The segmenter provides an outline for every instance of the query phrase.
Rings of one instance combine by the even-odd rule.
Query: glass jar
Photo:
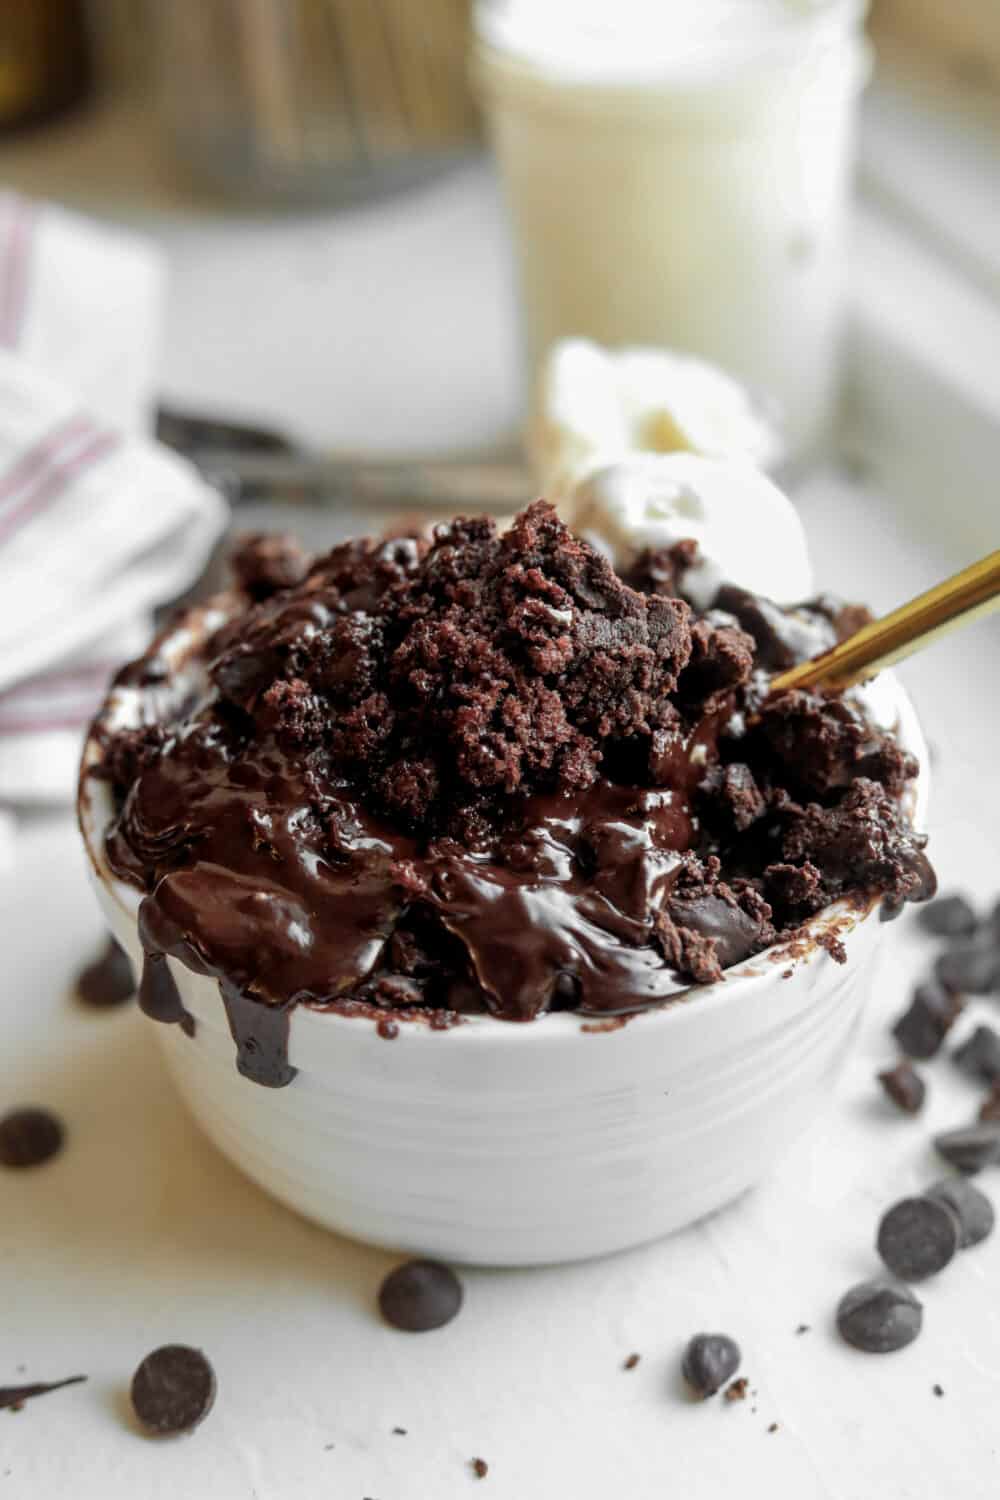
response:
[[[557,338],[582,335],[609,345],[664,345],[691,352],[723,365],[778,408],[791,457],[817,449],[828,428],[834,401],[845,253],[844,234],[857,99],[870,67],[861,0],[684,0],[668,7],[653,0],[619,0],[613,8],[586,0],[554,0],[542,13],[528,0],[480,0],[474,65],[505,182],[520,265],[528,354],[534,367]]]

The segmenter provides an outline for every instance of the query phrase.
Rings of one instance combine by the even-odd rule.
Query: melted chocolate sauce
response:
[[[479,523],[460,523],[429,543],[349,544],[284,590],[272,577],[273,550],[253,559],[254,593],[203,651],[172,699],[155,651],[121,678],[146,690],[148,713],[140,729],[103,731],[107,776],[119,801],[105,846],[114,873],[145,891],[138,922],[145,956],[139,1002],[149,1017],[194,1032],[165,957],[218,981],[242,1076],[272,1088],[295,1079],[287,1054],[290,1014],[297,1005],[371,1016],[387,1040],[409,1016],[443,1029],[475,1011],[527,1022],[552,1009],[615,1018],[664,1001],[758,952],[842,895],[881,891],[891,899],[923,899],[933,887],[929,864],[899,815],[899,792],[916,767],[896,744],[843,702],[802,693],[766,703],[766,668],[786,663],[838,628],[827,610],[803,607],[799,618],[735,589],[719,595],[726,612],[694,619],[686,604],[628,588],[544,508],[533,507],[503,539]]]
[[[187,1036],[194,1036],[196,1024],[194,1018],[185,1008],[163,952],[145,950],[138,995],[140,1007],[149,1018],[165,1024],[178,1024]]]

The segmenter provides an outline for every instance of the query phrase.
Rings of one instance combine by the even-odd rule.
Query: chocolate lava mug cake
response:
[[[141,968],[140,1003],[157,1027],[181,1089],[209,1134],[257,1180],[307,1214],[360,1238],[468,1260],[519,1263],[598,1253],[656,1235],[711,1209],[752,1181],[817,1103],[857,1016],[881,915],[932,894],[935,882],[918,833],[921,739],[906,701],[889,681],[895,726],[879,727],[860,695],[768,694],[769,675],[855,628],[859,613],[825,596],[787,610],[726,584],[704,614],[684,600],[684,573],[697,559],[689,543],[639,557],[625,579],[539,501],[500,536],[490,521],[456,521],[430,536],[348,542],[313,560],[282,539],[252,538],[235,559],[236,588],[174,621],[141,659],[119,674],[88,741],[81,780],[81,821],[105,911]]]

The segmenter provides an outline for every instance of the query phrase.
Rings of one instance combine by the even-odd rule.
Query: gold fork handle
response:
[[[905,658],[952,629],[1000,608],[1000,551],[994,552],[881,618],[870,623],[828,651],[784,671],[771,680],[771,695],[791,689],[814,687],[844,689],[873,676],[885,668]]]

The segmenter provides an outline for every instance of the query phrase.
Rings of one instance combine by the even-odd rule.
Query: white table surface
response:
[[[926,1329],[910,1350],[880,1360],[847,1350],[830,1326],[840,1292],[879,1269],[872,1245],[881,1209],[936,1176],[929,1135],[972,1114],[977,1094],[944,1059],[931,1067],[928,1112],[909,1121],[882,1100],[872,1074],[893,1057],[886,1030],[930,952],[908,918],[886,930],[887,954],[857,1048],[817,1127],[761,1188],[702,1225],[662,1243],[588,1265],[517,1272],[465,1272],[467,1306],[449,1328],[417,1338],[381,1326],[373,1298],[392,1257],[327,1235],[272,1204],[207,1145],[183,1115],[138,1012],[86,1013],[71,1001],[72,978],[101,935],[70,820],[58,815],[22,829],[14,872],[0,878],[4,971],[0,1003],[1,1107],[36,1101],[62,1113],[71,1132],[65,1154],[37,1173],[0,1173],[0,1384],[86,1372],[89,1382],[0,1415],[0,1496],[21,1500],[200,1500],[447,1500],[477,1492],[503,1500],[710,1500],[731,1493],[813,1500],[977,1500],[1000,1492],[1000,1236],[965,1254],[923,1290]],[[307,438],[386,446],[488,441],[510,432],[518,403],[509,278],[493,181],[476,167],[409,200],[333,221],[240,228],[172,203],[168,187],[104,204],[119,217],[150,224],[170,251],[176,272],[163,375],[169,394],[283,417]],[[996,628],[983,624],[912,663],[906,673],[938,753],[932,848],[945,886],[965,883],[991,899],[998,883]],[[905,502],[827,472],[804,485],[800,498],[823,583],[883,607],[936,578],[950,562],[947,527],[928,539],[906,523]],[[219,1371],[217,1409],[193,1438],[153,1444],[133,1430],[123,1392],[141,1356],[167,1340],[203,1346]],[[677,1383],[679,1350],[701,1328],[729,1331],[741,1341],[754,1396],[742,1404],[690,1404]],[[11,180],[47,192],[77,176],[31,143],[6,159]],[[474,1455],[491,1464],[483,1482],[467,1466]],[[620,1368],[631,1350],[643,1357],[632,1373]]]

